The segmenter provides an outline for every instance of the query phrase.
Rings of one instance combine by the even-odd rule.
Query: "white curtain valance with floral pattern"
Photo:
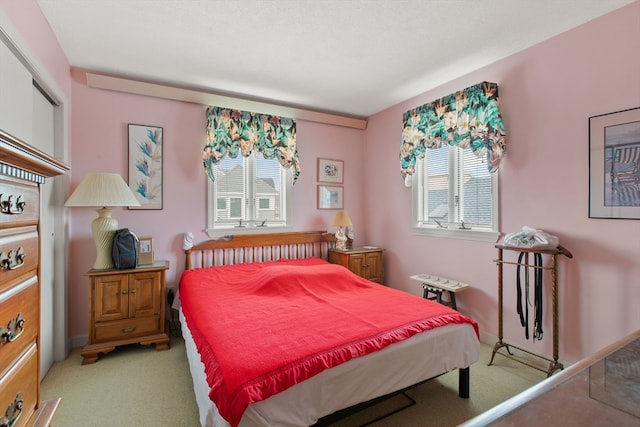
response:
[[[295,183],[300,173],[300,167],[296,143],[296,124],[294,120],[288,118],[218,107],[209,107],[206,112],[207,120],[207,143],[203,151],[203,164],[206,172],[211,180],[215,180],[213,168],[226,155],[235,158],[240,154],[246,158],[256,149],[267,159],[278,157],[280,164],[285,168],[293,168],[293,182]]]
[[[415,168],[416,159],[424,157],[426,148],[440,148],[443,144],[465,148],[470,148],[479,157],[486,156],[488,170],[493,173],[497,170],[506,149],[506,135],[499,108],[498,87],[496,83],[483,82],[406,112],[403,116],[403,127],[400,157],[402,176],[413,175]]]

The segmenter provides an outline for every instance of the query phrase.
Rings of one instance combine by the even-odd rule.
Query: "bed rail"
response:
[[[262,262],[276,260],[281,258],[298,259],[313,257],[328,259],[328,248],[335,247],[335,236],[325,231],[301,231],[264,234],[253,234],[231,235],[205,241],[195,245],[185,251],[185,270],[214,266],[229,265],[247,262]]]

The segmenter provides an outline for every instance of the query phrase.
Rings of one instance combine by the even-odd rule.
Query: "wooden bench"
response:
[[[423,290],[423,298],[437,301],[439,303],[450,306],[457,311],[457,306],[455,297],[455,293],[462,291],[468,288],[468,284],[463,283],[453,280],[427,274],[419,274],[410,276],[411,279],[422,284]],[[449,301],[443,301],[442,296],[443,292],[449,292]],[[432,296],[429,294],[435,294]]]

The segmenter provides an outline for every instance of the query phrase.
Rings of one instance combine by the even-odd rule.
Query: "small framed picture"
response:
[[[343,183],[344,166],[344,162],[340,160],[334,160],[330,159],[318,158],[318,182],[337,183]]]
[[[138,243],[138,264],[141,265],[153,264],[154,260],[153,249],[153,237],[140,237]]]
[[[331,186],[319,185],[317,194],[318,200],[318,209],[343,209],[343,186]]]

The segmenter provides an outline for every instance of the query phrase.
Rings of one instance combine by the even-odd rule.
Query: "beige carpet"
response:
[[[81,366],[80,349],[74,349],[67,360],[55,363],[42,382],[41,391],[42,400],[60,396],[62,400],[54,419],[54,426],[78,427],[134,426],[139,427],[199,427],[198,413],[193,392],[183,341],[178,338],[172,338],[170,350],[157,352],[154,347],[134,345],[120,348],[100,358],[96,364]],[[487,366],[491,353],[491,346],[482,345],[480,360],[471,367],[470,399],[466,400],[457,396],[458,372],[452,372],[407,392],[418,402],[415,406],[374,424],[375,427],[454,426],[479,414],[545,378],[546,374],[498,355],[492,366]],[[357,426],[379,416],[379,412],[404,405],[405,401],[402,396],[398,396],[333,425],[337,427]]]

